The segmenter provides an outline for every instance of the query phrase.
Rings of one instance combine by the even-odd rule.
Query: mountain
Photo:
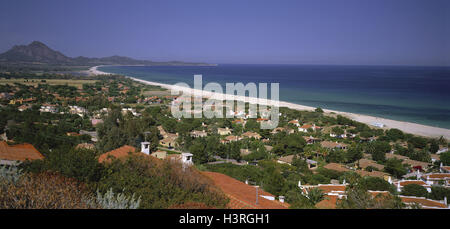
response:
[[[82,56],[74,58],[68,57],[61,53],[50,48],[42,42],[34,41],[28,45],[16,45],[9,50],[1,54],[0,55],[0,64],[32,64],[34,65],[39,64],[56,65],[79,66],[109,65],[181,65],[185,66],[192,65],[198,66],[199,65],[210,65],[212,64],[200,63],[192,63],[176,61],[164,62],[157,62],[146,60],[138,60],[128,57],[118,56],[114,56],[99,58],[91,58]]]

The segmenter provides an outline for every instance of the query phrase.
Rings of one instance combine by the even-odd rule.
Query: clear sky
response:
[[[120,55],[143,59],[163,61],[168,60],[197,61],[215,63],[310,64],[440,65],[450,65],[450,0],[444,0],[280,0],[267,1],[261,0],[163,0],[159,1],[147,0],[137,1],[53,0],[2,0],[0,4],[0,52],[4,52],[15,44],[27,44],[34,40],[39,40],[71,57],[79,56],[98,57]]]

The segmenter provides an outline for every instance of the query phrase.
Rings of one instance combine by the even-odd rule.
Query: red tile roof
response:
[[[404,203],[409,204],[416,203],[421,205],[423,209],[438,208],[447,208],[449,207],[440,202],[433,200],[427,199],[423,197],[418,197],[404,196],[400,196],[400,197]]]
[[[215,186],[219,188],[229,197],[230,201],[227,207],[234,209],[285,209],[289,207],[289,204],[280,202],[275,200],[269,200],[260,196],[268,196],[275,197],[271,194],[266,192],[258,189],[259,198],[258,196],[258,205],[255,204],[256,198],[256,191],[254,186],[248,185],[242,182],[223,174],[214,172],[201,172],[205,175],[213,180]]]
[[[27,143],[10,146],[5,142],[1,140],[0,145],[0,160],[18,161],[35,160],[40,159],[44,159],[44,156],[32,145]]]
[[[342,172],[352,171],[349,169],[348,169],[343,165],[336,163],[330,163],[326,165],[322,168],[324,168],[337,171]]]
[[[100,156],[98,160],[101,163],[105,162],[109,162],[112,160],[109,158],[113,157],[118,159],[123,158],[127,156],[131,153],[135,153],[136,151],[135,147],[125,145],[119,148],[108,152],[101,155]]]

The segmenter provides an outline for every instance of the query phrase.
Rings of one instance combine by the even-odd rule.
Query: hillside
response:
[[[1,54],[0,55],[0,65],[55,65],[78,66],[112,65],[147,65],[151,66],[158,65],[174,65],[187,66],[191,65],[196,66],[203,65],[207,66],[211,64],[203,63],[192,63],[176,61],[164,62],[157,62],[146,60],[137,60],[129,57],[119,56],[114,56],[99,58],[92,58],[81,56],[73,58],[66,56],[60,52],[52,49],[43,43],[38,41],[34,41],[28,45],[16,45],[9,50]]]

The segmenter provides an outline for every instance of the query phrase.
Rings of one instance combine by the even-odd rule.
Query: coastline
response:
[[[358,122],[364,123],[372,127],[374,123],[381,123],[385,126],[381,129],[390,129],[395,128],[407,133],[428,137],[437,138],[442,136],[447,139],[450,139],[450,130],[448,129],[430,126],[414,123],[394,120],[372,116],[339,111],[326,109],[323,109],[324,112],[329,114],[332,113],[338,114],[346,117]],[[124,76],[138,82],[149,85],[158,86],[171,90],[174,89],[184,92],[182,93],[201,95],[204,97],[221,100],[225,98],[235,100],[242,101],[254,104],[269,105],[274,104],[278,104],[279,107],[286,107],[297,110],[313,111],[317,108],[283,101],[275,101],[267,99],[263,99],[240,96],[230,95],[214,92],[208,92],[191,88],[187,88],[166,84],[144,80],[129,76]],[[97,68],[102,66],[93,66],[88,71],[88,75],[112,75],[110,73],[99,71]]]

